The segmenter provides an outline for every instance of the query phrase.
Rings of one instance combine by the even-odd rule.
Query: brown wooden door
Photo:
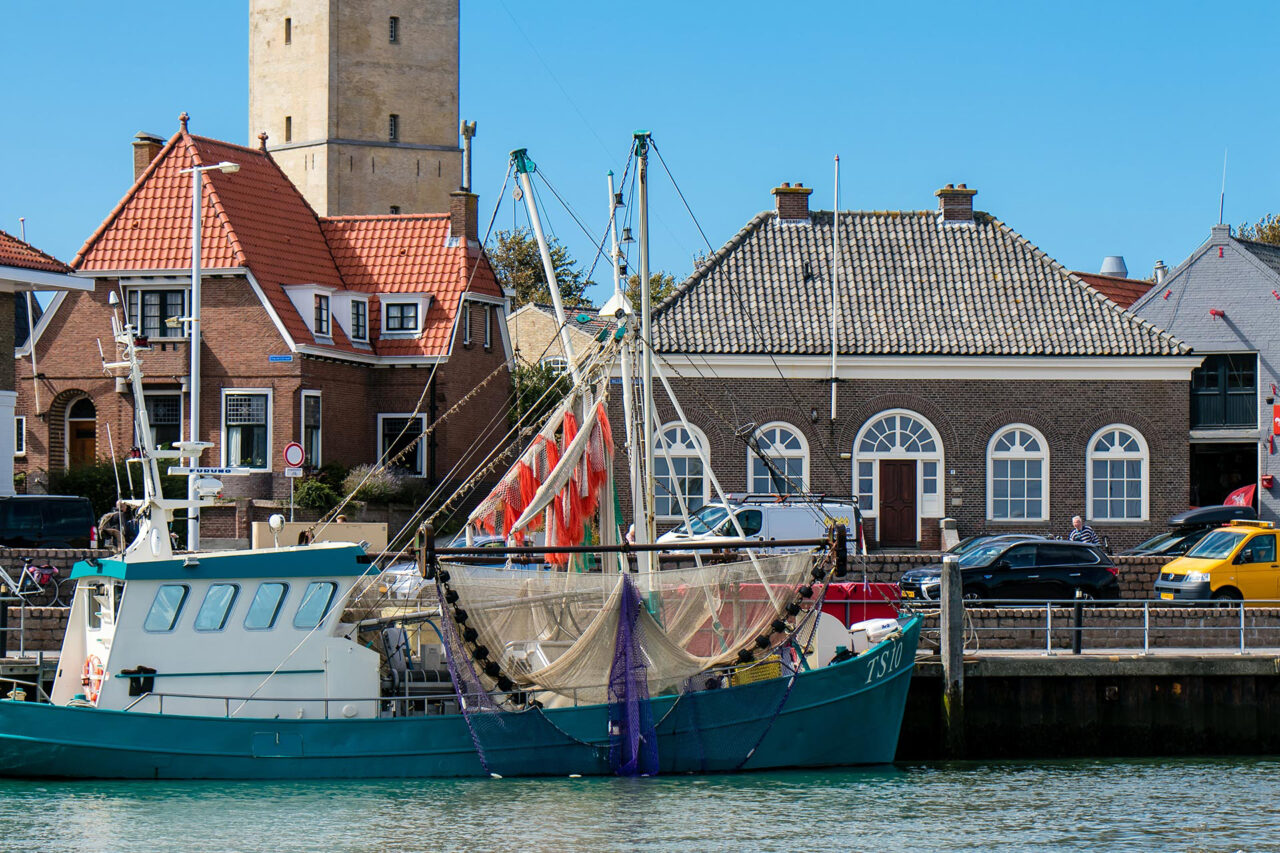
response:
[[[916,461],[890,461],[884,460],[879,463],[880,469],[879,541],[882,546],[913,546],[917,544],[916,533],[917,522],[916,501]]]
[[[78,421],[68,421],[69,431],[69,464],[73,467],[92,464],[96,459],[96,431],[94,422]]]

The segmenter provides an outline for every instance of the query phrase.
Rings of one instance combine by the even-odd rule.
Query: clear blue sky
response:
[[[936,187],[962,181],[979,190],[976,202],[1071,268],[1097,270],[1105,254],[1124,254],[1132,276],[1148,276],[1157,257],[1175,266],[1202,241],[1217,218],[1223,151],[1229,149],[1226,220],[1234,225],[1280,209],[1279,120],[1273,89],[1280,4],[981,3],[709,2],[589,3],[462,0],[462,116],[480,123],[473,180],[487,220],[512,147],[527,147],[545,175],[593,229],[603,229],[605,171],[622,167],[633,129],[650,129],[713,245],[718,247],[758,211],[771,206],[770,188],[785,180],[815,186],[814,207],[831,207],[833,154],[842,157],[842,209],[932,209]],[[140,129],[170,136],[183,109],[192,114],[192,132],[247,143],[247,2],[6,3],[0,40],[9,79],[0,125],[0,227],[15,234],[24,215],[30,242],[68,260],[131,183],[131,138]],[[685,276],[702,242],[657,165],[654,177],[654,266]],[[570,219],[545,193],[551,228],[587,266],[595,251]],[[508,195],[497,221],[510,228],[515,206]]]

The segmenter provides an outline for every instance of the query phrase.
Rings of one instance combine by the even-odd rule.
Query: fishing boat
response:
[[[480,534],[502,537],[505,549],[437,548],[429,525],[418,531],[416,589],[389,583],[362,543],[327,543],[237,551],[177,553],[168,533],[176,511],[204,504],[215,485],[195,489],[195,498],[167,499],[160,490],[161,461],[195,461],[206,445],[188,441],[162,451],[153,445],[145,407],[137,407],[144,497],[134,502],[139,532],[118,556],[77,562],[71,575],[78,583],[51,693],[31,684],[29,696],[0,700],[0,775],[27,777],[182,779],[643,775],[887,763],[894,757],[920,629],[918,616],[851,627],[821,611],[828,586],[850,572],[844,527],[835,523],[823,540],[790,543],[791,553],[757,554],[741,529],[729,557],[683,541],[678,564],[662,560],[654,526],[655,456],[665,452],[653,429],[655,377],[671,393],[641,334],[650,323],[647,293],[638,319],[622,296],[615,264],[615,297],[603,309],[615,322],[589,354],[569,352],[573,389],[546,417],[513,466],[467,518],[467,544]],[[118,358],[106,367],[126,375],[137,400],[143,396],[136,330],[117,314],[112,323]],[[512,161],[528,199],[532,161],[518,151]],[[635,145],[643,209],[647,165],[644,133]],[[626,464],[616,460],[612,421],[625,425]],[[614,482],[631,476],[629,526]],[[642,281],[647,284],[646,219],[641,219]],[[532,216],[551,282],[550,258],[534,210]],[[562,327],[568,322],[553,286]]]

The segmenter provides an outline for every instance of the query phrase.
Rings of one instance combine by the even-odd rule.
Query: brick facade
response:
[[[456,352],[436,369],[434,395],[423,392],[432,375],[432,365],[377,366],[295,353],[289,362],[270,361],[270,355],[287,356],[290,350],[246,278],[206,279],[202,289],[201,438],[214,444],[202,461],[205,465],[222,465],[223,390],[228,389],[265,389],[271,392],[270,473],[223,479],[227,497],[280,498],[289,494],[281,457],[286,442],[302,440],[301,392],[320,391],[322,412],[321,463],[335,462],[347,466],[375,461],[378,455],[377,414],[413,412],[422,399],[421,411],[429,424],[486,378],[498,371],[470,402],[429,436],[425,459],[429,478],[431,458],[435,457],[434,479],[443,479],[458,461],[460,477],[472,469],[462,459],[477,441],[480,454],[490,451],[506,428],[505,414],[510,383],[500,336],[495,331],[490,348],[483,347],[485,312],[493,311],[493,324],[501,322],[501,308],[484,305],[471,312],[472,345],[457,344]],[[96,341],[102,341],[108,359],[113,358],[108,295],[118,286],[114,279],[100,279],[94,292],[67,294],[37,344],[40,410],[36,412],[30,358],[18,361],[18,413],[27,415],[27,455],[17,461],[16,470],[31,473],[66,465],[65,415],[68,406],[83,395],[91,398],[97,411],[96,455],[101,459],[125,456],[133,445],[133,396],[102,372]],[[183,394],[183,437],[190,430],[184,381],[189,372],[188,340],[155,338],[142,360],[147,390]]]
[[[707,436],[712,466],[727,493],[747,491],[747,448],[735,433],[746,425],[783,421],[802,433],[808,445],[809,490],[847,499],[853,487],[854,441],[860,430],[881,413],[896,408],[920,414],[934,426],[941,446],[941,513],[920,516],[918,545],[924,549],[939,547],[939,520],[945,515],[956,519],[961,537],[981,532],[1025,532],[1066,535],[1073,515],[1086,513],[1086,449],[1091,435],[1108,424],[1126,424],[1141,434],[1148,446],[1147,521],[1135,523],[1092,522],[1114,549],[1134,545],[1162,529],[1168,517],[1187,508],[1188,454],[1187,434],[1188,381],[1086,380],[852,380],[839,385],[837,419],[829,421],[830,387],[827,381],[768,379],[673,379],[673,386],[688,419]],[[987,520],[987,446],[997,429],[1015,423],[1026,423],[1042,433],[1049,445],[1047,522],[1012,522]],[[657,402],[659,424],[672,422],[676,414],[662,395]],[[619,393],[611,396],[615,435],[621,436]],[[874,547],[876,536],[876,507],[864,507],[869,517],[867,531]],[[625,460],[619,456],[619,477],[624,475]],[[619,497],[629,506],[629,495]]]

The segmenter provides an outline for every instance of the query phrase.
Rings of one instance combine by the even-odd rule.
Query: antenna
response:
[[[25,227],[25,217],[19,217],[20,229],[20,239],[24,242],[26,242]]]
[[[1228,149],[1224,146],[1224,155],[1221,190],[1220,197],[1219,225],[1223,225],[1224,217],[1225,187],[1227,168],[1227,157]]]

